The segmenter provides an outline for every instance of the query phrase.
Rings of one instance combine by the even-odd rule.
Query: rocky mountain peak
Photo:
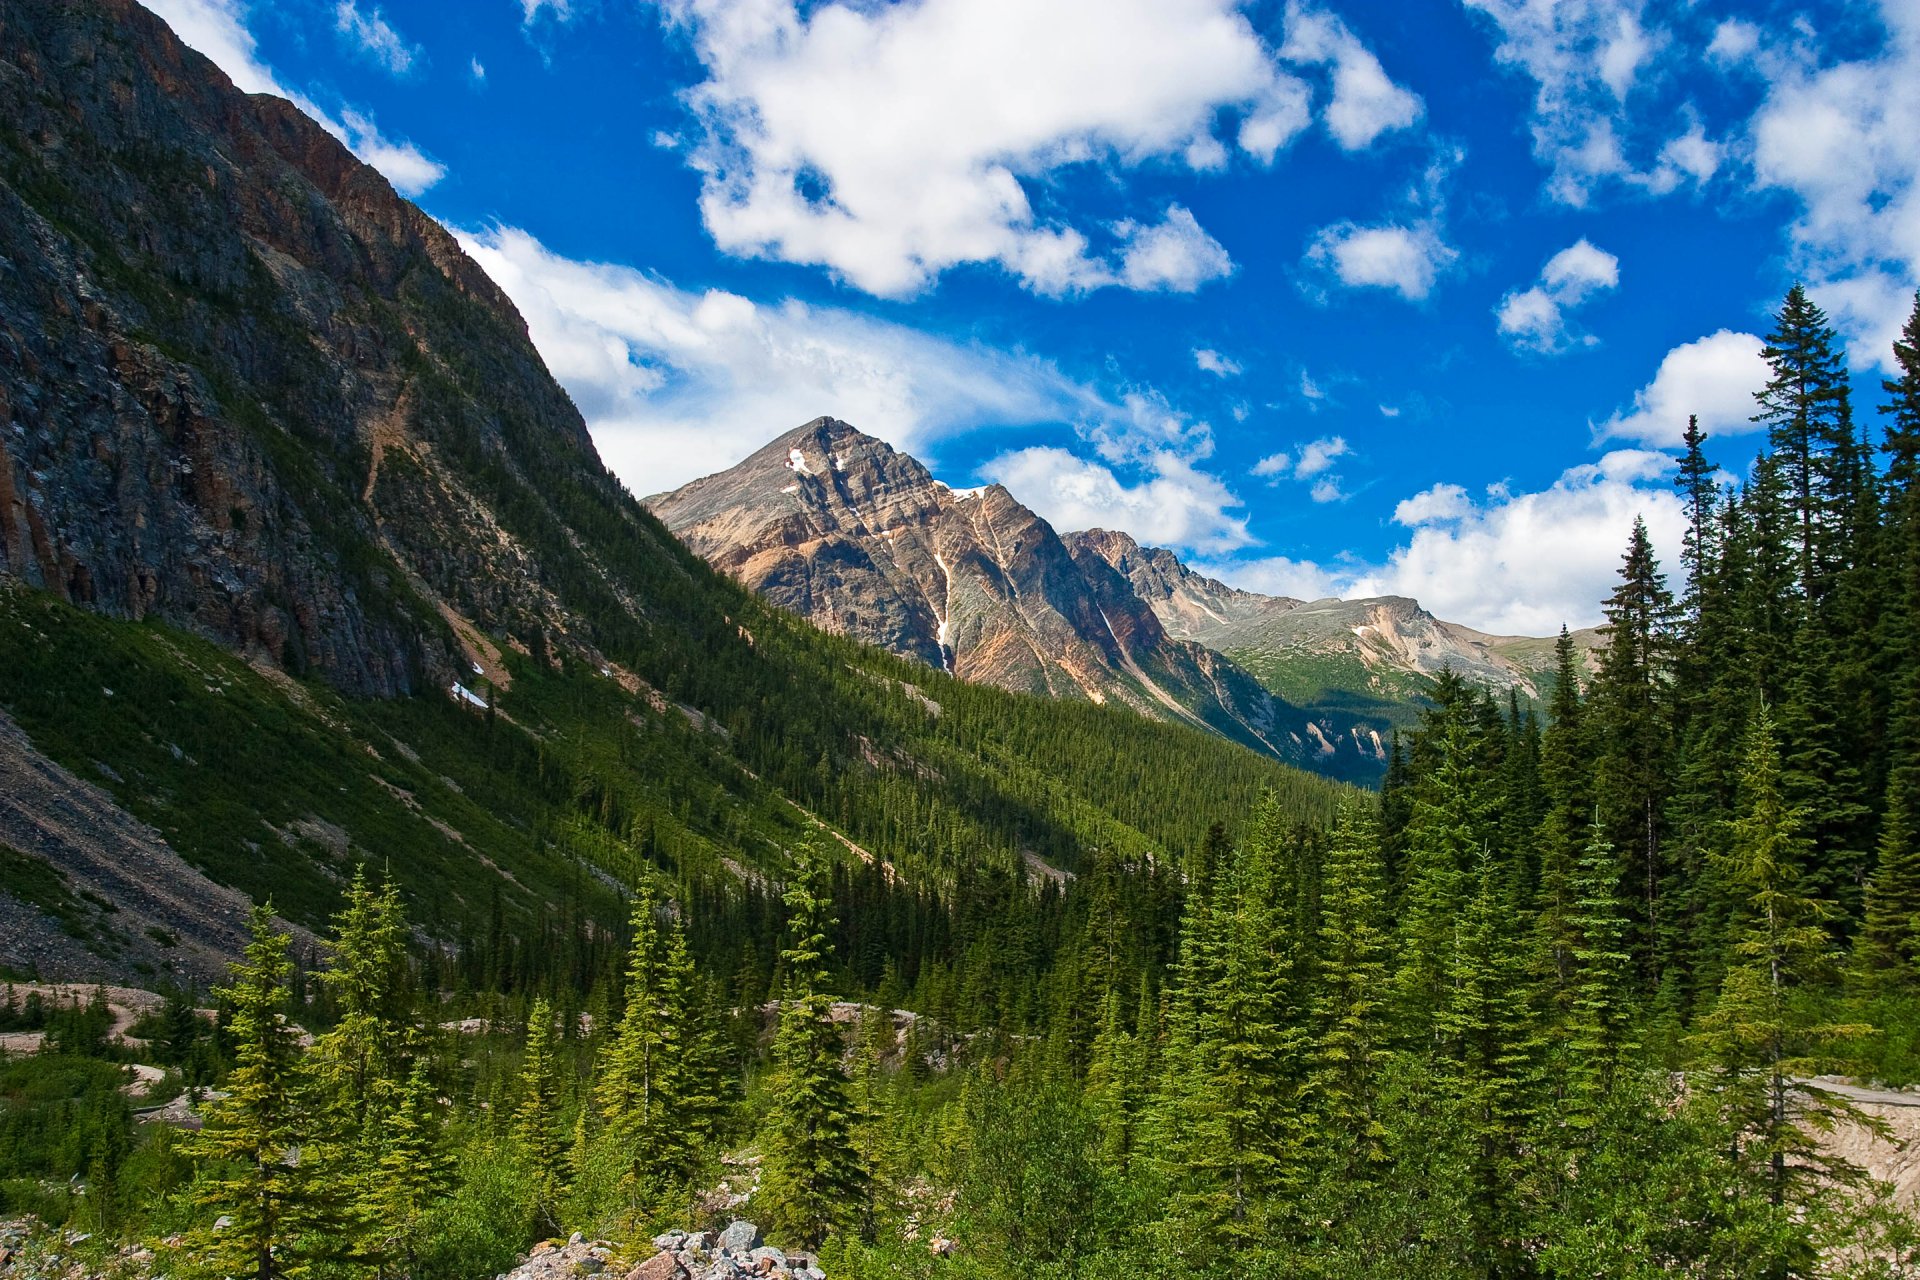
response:
[[[1228,588],[1189,571],[1167,552],[1144,549],[1123,533],[1060,534],[1001,485],[958,491],[936,480],[917,460],[835,418],[820,418],[776,437],[738,465],[647,501],[654,512],[700,556],[773,602],[831,631],[866,640],[972,681],[1043,695],[1125,703],[1150,716],[1206,726],[1278,756],[1327,764],[1322,744],[1351,737],[1342,723],[1309,728],[1295,712],[1218,654],[1171,634],[1161,607],[1168,600],[1205,617],[1290,605]],[[1358,772],[1376,764],[1371,738],[1349,742]]]

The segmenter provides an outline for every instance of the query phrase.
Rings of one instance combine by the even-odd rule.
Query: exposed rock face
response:
[[[1469,681],[1502,691],[1512,687],[1531,699],[1545,692],[1540,678],[1554,668],[1552,640],[1495,636],[1437,618],[1411,598],[1393,596],[1305,602],[1239,590],[1191,570],[1166,549],[1142,548],[1127,534],[1095,530],[1065,535],[1077,552],[1095,552],[1126,577],[1172,635],[1217,649],[1254,672],[1273,690],[1310,706],[1322,701],[1321,692],[1344,693],[1392,701],[1416,697],[1424,680],[1448,668]],[[1574,633],[1576,647],[1590,655],[1599,643],[1598,633],[1590,629]]]
[[[936,481],[918,461],[842,422],[824,417],[781,436],[735,467],[647,501],[655,513],[697,553],[759,594],[829,630],[866,640],[972,681],[1035,694],[1119,702],[1155,717],[1202,725],[1285,759],[1327,765],[1320,742],[1348,735],[1346,724],[1315,726],[1218,653],[1172,635],[1121,571],[1085,539],[1069,542],[999,485],[958,492]],[[1365,772],[1373,755],[1371,741],[1351,747],[1354,767]]]
[[[390,696],[437,684],[465,665],[460,629],[469,621],[525,639],[559,632],[590,642],[545,586],[556,568],[524,532],[547,517],[544,468],[615,495],[576,411],[546,373],[510,303],[446,232],[285,100],[244,94],[132,0],[0,0],[0,572],[121,618],[157,615],[293,671],[316,671],[347,692]]]

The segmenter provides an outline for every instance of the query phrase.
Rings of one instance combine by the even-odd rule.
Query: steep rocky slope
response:
[[[1141,547],[1126,533],[1094,530],[1065,535],[1069,546],[1096,554],[1125,576],[1173,636],[1201,643],[1228,656],[1276,693],[1312,710],[1378,716],[1398,724],[1410,718],[1430,680],[1444,668],[1496,691],[1517,690],[1525,700],[1544,697],[1554,663],[1552,639],[1495,636],[1435,617],[1411,598],[1396,596],[1303,601],[1242,591],[1193,571],[1165,549]],[[1574,642],[1588,664],[1603,639],[1595,629],[1574,632]]]
[[[1178,856],[1216,815],[1231,820],[1271,788],[1302,816],[1329,812],[1337,789],[1209,736],[1104,707],[1013,697],[829,636],[757,600],[690,553],[609,474],[507,300],[441,229],[284,100],[246,95],[131,0],[0,0],[0,709],[18,731],[8,748],[34,785],[0,831],[0,926],[29,939],[0,960],[80,978],[207,968],[233,947],[234,889],[303,924],[323,923],[356,865],[392,874],[428,935],[590,940],[618,933],[623,887],[650,866],[717,903],[757,893],[796,843],[812,839],[900,885],[1071,871],[1088,846],[1129,857]]]
[[[1376,743],[1344,717],[1306,717],[1210,648],[1174,636],[1119,569],[1087,542],[1069,542],[999,485],[957,492],[935,480],[918,461],[836,419],[822,418],[782,435],[736,466],[648,500],[650,507],[692,550],[766,599],[831,631],[872,642],[968,681],[1022,692],[1124,704],[1148,716],[1201,725],[1276,756],[1338,773],[1363,775],[1379,764]]]

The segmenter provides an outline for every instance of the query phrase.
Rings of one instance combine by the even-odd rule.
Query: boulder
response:
[[[627,1273],[626,1280],[682,1280],[687,1274],[673,1252],[662,1251],[647,1261],[640,1264]]]
[[[720,1235],[719,1246],[724,1249],[743,1254],[748,1253],[763,1243],[759,1228],[754,1223],[736,1219],[730,1223]]]

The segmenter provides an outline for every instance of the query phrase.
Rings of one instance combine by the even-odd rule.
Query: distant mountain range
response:
[[[1368,777],[1385,765],[1385,734],[1412,717],[1431,678],[1446,666],[1479,683],[1536,698],[1553,657],[1551,641],[1491,636],[1435,618],[1404,597],[1306,602],[1238,590],[1194,571],[1164,549],[1141,547],[1127,534],[1102,530],[1060,534],[1000,485],[957,491],[937,481],[919,461],[837,419],[821,418],[780,436],[736,466],[647,501],[654,513],[698,555],[764,597],[832,632],[853,636],[972,681],[1028,693],[1120,703],[1161,719],[1198,724],[1272,755],[1340,776]]]

